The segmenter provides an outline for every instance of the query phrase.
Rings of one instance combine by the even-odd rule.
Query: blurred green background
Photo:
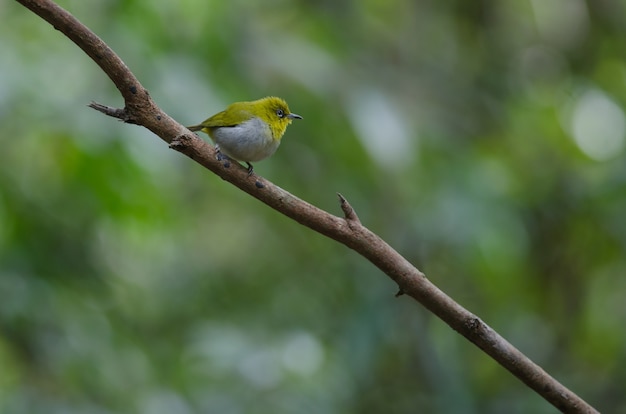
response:
[[[480,317],[568,387],[603,412],[626,413],[626,167],[624,159],[626,140],[626,2],[569,0],[495,1],[360,0],[346,1],[264,1],[75,0],[59,2],[116,50],[164,110],[185,125],[199,122],[232,102],[277,94],[305,119],[291,125],[276,156],[255,165],[256,172],[296,195],[334,214],[340,214],[335,192],[344,193],[368,227],[379,234],[451,296]],[[395,299],[396,285],[354,252],[283,217],[172,150],[146,130],[118,122],[85,107],[91,101],[122,107],[121,97],[107,77],[74,44],[15,1],[0,4],[0,413],[556,413],[555,409],[451,329],[407,297]]]

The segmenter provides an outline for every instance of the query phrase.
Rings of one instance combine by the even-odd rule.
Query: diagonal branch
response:
[[[486,353],[562,412],[571,413],[598,413],[595,409],[553,378],[503,338],[476,316],[458,304],[428,280],[426,276],[374,233],[362,225],[354,210],[343,196],[339,195],[340,204],[344,214],[343,218],[332,215],[300,199],[261,177],[254,175],[249,178],[246,169],[237,165],[233,168],[218,161],[213,147],[193,134],[166,114],[153,102],[148,93],[119,57],[98,37],[66,11],[50,0],[17,0],[63,33],[95,61],[114,83],[124,99],[125,108],[119,109],[95,103],[89,105],[94,109],[127,122],[144,126],[168,143],[170,147],[184,154],[242,190],[276,210],[305,226],[339,242],[359,253],[390,277],[399,287],[398,295],[405,294],[413,298]]]

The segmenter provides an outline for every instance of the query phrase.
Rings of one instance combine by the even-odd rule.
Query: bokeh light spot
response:
[[[626,119],[624,113],[619,106],[604,93],[597,90],[589,90],[581,95],[574,107],[571,118],[571,133],[577,145],[586,155],[595,160],[602,161],[615,157],[623,150],[625,144],[626,126]]]

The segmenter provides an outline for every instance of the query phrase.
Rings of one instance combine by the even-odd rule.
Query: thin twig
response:
[[[104,114],[118,119],[126,123],[133,124],[138,124],[125,109],[121,109],[108,106],[100,104],[96,102],[92,102],[87,106]]]

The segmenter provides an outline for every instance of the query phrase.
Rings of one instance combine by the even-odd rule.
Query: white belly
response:
[[[220,148],[221,152],[230,157],[236,160],[250,162],[259,161],[268,157],[276,151],[280,143],[279,139],[276,140],[272,138],[271,131],[266,123],[256,117],[237,126],[231,127],[223,127],[215,128],[212,132],[212,139]]]

